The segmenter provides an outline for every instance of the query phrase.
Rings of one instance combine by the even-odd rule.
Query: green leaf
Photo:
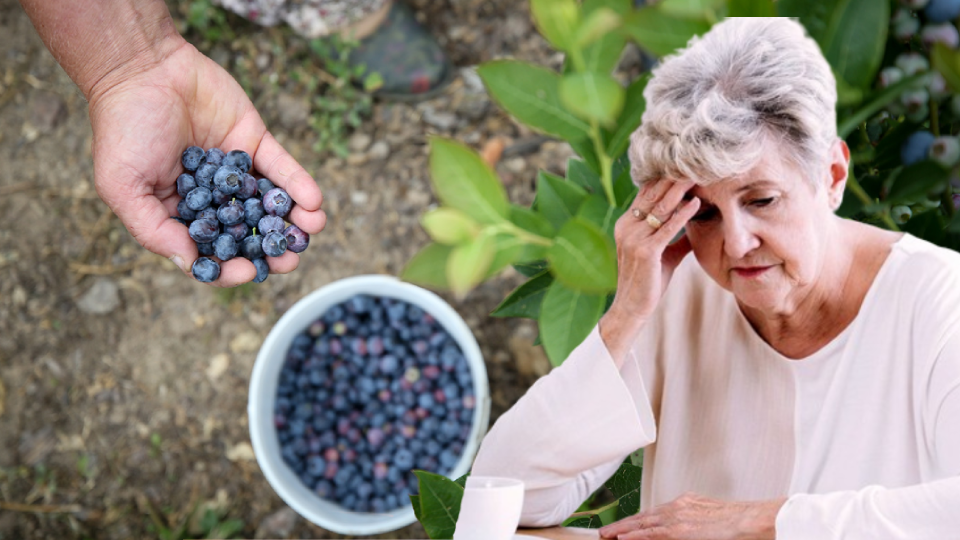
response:
[[[616,66],[623,51],[626,41],[621,32],[608,32],[595,42],[585,47],[582,52],[586,71],[602,73],[610,73]],[[631,5],[629,0],[585,0],[582,5],[584,17],[588,19],[596,10],[603,9],[610,10],[621,17],[630,12]]]
[[[681,48],[685,47],[690,39],[696,35],[701,35],[707,32],[711,26],[707,18],[693,17],[680,17],[663,12],[656,6],[648,6],[635,11],[626,17],[624,23],[624,29],[637,44],[654,55],[662,57],[668,55]]]
[[[540,315],[540,308],[547,290],[554,280],[549,271],[545,270],[534,276],[509,294],[490,315],[494,317],[518,317],[534,319],[538,319]]]
[[[599,514],[590,514],[592,515],[578,517],[564,523],[563,527],[570,527],[594,529],[599,529],[604,525],[601,520]]]
[[[719,10],[725,4],[726,0],[662,0],[657,6],[666,13],[679,16],[693,17],[702,16],[707,12]]]
[[[418,479],[420,493],[421,511],[421,523],[430,539],[448,539],[453,537],[463,495],[464,489],[455,482],[443,476],[419,470],[413,471]]]
[[[524,253],[528,245],[525,242],[514,236],[509,234],[497,234],[494,240],[494,255],[484,276],[481,281],[484,281],[498,274],[505,268],[513,263],[521,260],[525,260]],[[541,248],[540,253],[533,253],[528,257],[542,256],[544,249],[540,246],[534,246]]]
[[[640,190],[633,182],[629,168],[619,174],[621,175],[615,177],[614,184],[614,193],[618,208],[624,209],[628,208]]]
[[[521,274],[529,278],[538,274],[549,267],[544,259],[539,261],[535,261],[513,264],[514,268]]]
[[[599,294],[614,290],[617,284],[617,259],[615,246],[597,226],[577,216],[561,228],[554,240],[554,244],[548,251],[548,260],[557,279],[569,287],[587,292]]]
[[[423,227],[433,240],[439,243],[453,245],[471,240],[476,237],[480,230],[478,223],[465,213],[453,208],[442,208],[427,211],[421,218],[421,223]]]
[[[510,221],[522,229],[545,238],[554,238],[556,231],[546,218],[538,213],[528,208],[516,205],[511,205],[510,214]],[[546,257],[546,246],[534,244],[525,244],[518,256],[512,262],[538,260]]]
[[[931,54],[931,62],[933,69],[939,72],[950,87],[955,92],[960,92],[960,52],[951,49],[941,43],[936,43]]]
[[[430,139],[430,163],[431,177],[437,197],[446,205],[459,210],[481,223],[496,223],[502,221],[508,215],[508,203],[505,190],[497,175],[489,165],[475,152],[463,145],[451,140],[436,137]]]
[[[454,247],[447,262],[446,272],[451,291],[460,296],[465,295],[468,291],[481,282],[487,274],[496,252],[496,240],[494,236],[484,231],[474,240]]]
[[[727,17],[769,17],[776,16],[776,10],[772,0],[729,0]]]
[[[615,157],[622,155],[628,149],[630,136],[640,125],[645,108],[645,100],[643,92],[650,78],[649,74],[643,74],[626,88],[624,106],[616,122],[616,129],[605,137],[606,154]]]
[[[383,86],[384,82],[382,77],[379,72],[375,72],[368,75],[364,78],[363,85],[365,92],[373,92],[377,90]]]
[[[799,17],[801,22],[820,46],[829,63],[841,78],[855,87],[866,88],[871,85],[883,59],[890,17],[889,2],[873,0],[778,0],[777,8],[779,15]]]
[[[544,238],[551,238],[555,235],[556,230],[546,218],[540,214],[528,208],[517,205],[511,205],[510,209],[509,220],[515,225],[524,230],[535,234]]]
[[[603,295],[594,295],[571,289],[555,281],[548,290],[543,300],[539,322],[540,337],[545,351],[554,366],[559,366],[569,356],[570,352],[586,338],[600,319],[604,299]]]
[[[466,473],[454,481],[456,484],[463,488],[465,488],[466,483],[467,479],[470,475],[470,473]]]
[[[949,177],[949,171],[931,160],[925,160],[913,164],[901,170],[894,179],[889,193],[884,202],[890,205],[898,204],[926,196],[927,192],[939,184],[945,184]]]
[[[595,172],[582,160],[574,158],[570,158],[567,163],[566,176],[568,181],[572,182],[584,188],[591,193],[603,193],[603,190],[600,176]]]
[[[447,263],[453,248],[449,246],[433,243],[425,247],[412,258],[401,272],[400,279],[408,282],[427,287],[443,290],[450,288],[446,273]]]
[[[594,172],[599,175],[600,171],[599,159],[592,139],[586,138],[585,139],[567,140],[576,154],[581,157]]]
[[[610,75],[591,72],[565,74],[560,82],[559,93],[562,103],[569,109],[582,118],[610,125],[614,123],[623,107],[625,92],[618,82]]]
[[[621,17],[613,10],[605,7],[600,7],[585,15],[585,19],[577,30],[574,41],[576,46],[582,48],[593,43],[604,36],[609,35],[621,25]]]
[[[883,109],[891,102],[899,98],[904,91],[917,85],[923,80],[926,74],[917,74],[912,77],[906,78],[890,86],[872,94],[866,98],[866,103],[854,113],[838,122],[838,135],[841,139],[845,139],[862,123],[868,120]]]
[[[635,451],[628,456],[627,462],[635,466],[642,468],[643,462],[644,452],[642,448]]]
[[[900,148],[909,136],[920,128],[918,124],[908,121],[904,121],[897,125],[881,139],[876,149],[876,154],[877,158],[871,165],[881,170],[893,168],[901,164]]]
[[[599,227],[607,236],[610,241],[614,241],[614,230],[617,220],[623,215],[624,210],[620,208],[610,206],[605,197],[598,194],[593,194],[587,198],[578,211],[577,216],[586,220]]]
[[[939,211],[935,210],[930,210],[913,216],[908,222],[901,227],[903,231],[917,237],[938,245],[944,246],[946,238],[941,220]]]
[[[640,503],[640,497],[642,468],[628,463],[623,463],[617,471],[604,485],[618,498],[617,513],[617,519],[634,515],[639,511]]]
[[[538,212],[549,221],[554,228],[558,230],[570,219],[575,215],[580,206],[587,196],[587,192],[578,186],[546,171],[538,171],[536,200]]]
[[[568,141],[587,139],[589,135],[590,125],[568,111],[561,105],[559,94],[560,75],[550,70],[534,64],[512,60],[498,60],[481,64],[477,71],[484,82],[490,95],[510,114],[522,123],[532,128]]]
[[[418,495],[408,495],[415,514],[416,520],[422,523],[420,496]]]
[[[580,10],[575,0],[531,0],[530,6],[531,14],[540,33],[556,48],[563,51],[569,50],[580,22]]]

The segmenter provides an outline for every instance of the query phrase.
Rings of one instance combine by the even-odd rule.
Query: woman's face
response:
[[[789,161],[782,159],[780,153],[771,144],[762,161],[745,175],[704,187],[696,185],[689,194],[701,198],[701,208],[685,228],[696,257],[703,268],[717,283],[734,294],[741,305],[771,315],[792,313],[800,301],[819,286],[818,279],[823,275],[830,257],[828,248],[834,219],[832,205],[838,204],[836,189],[842,194],[844,181],[832,182],[824,178],[821,189],[815,189]],[[831,169],[835,177],[837,169],[834,165]],[[843,181],[847,174],[844,162]]]

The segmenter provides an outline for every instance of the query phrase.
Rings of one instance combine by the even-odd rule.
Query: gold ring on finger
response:
[[[663,224],[663,222],[651,213],[648,213],[645,218],[645,221],[655,230],[659,229]]]

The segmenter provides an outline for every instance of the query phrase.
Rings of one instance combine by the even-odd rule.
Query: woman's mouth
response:
[[[773,266],[756,266],[752,267],[748,267],[732,268],[733,272],[738,276],[745,279],[750,279],[758,277],[771,268]]]

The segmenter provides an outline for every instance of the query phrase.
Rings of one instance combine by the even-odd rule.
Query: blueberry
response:
[[[220,206],[217,212],[217,217],[219,221],[225,225],[234,225],[243,223],[245,216],[243,206],[238,200],[234,199]]]
[[[244,257],[251,260],[261,259],[265,256],[262,247],[263,236],[259,235],[254,230],[254,234],[243,239],[240,246],[240,254]]]
[[[225,204],[233,198],[234,196],[230,194],[224,193],[218,189],[214,188],[212,191],[212,199],[213,205],[219,206]]]
[[[924,9],[924,13],[927,19],[932,22],[939,23],[947,22],[960,16],[960,0],[931,0]]]
[[[950,22],[944,22],[939,24],[927,24],[921,31],[920,37],[922,42],[928,49],[932,49],[936,43],[941,43],[950,49],[956,49],[960,43],[960,34],[955,26]]]
[[[281,188],[273,188],[263,195],[263,204],[264,210],[267,214],[281,217],[285,217],[291,210],[293,202],[291,198],[287,192]]]
[[[309,241],[309,236],[296,225],[291,225],[284,229],[282,234],[286,237],[289,250],[295,253],[301,253],[308,247]]]
[[[326,469],[326,462],[322,457],[318,455],[307,457],[307,471],[311,476],[322,477]]]
[[[203,161],[205,154],[202,148],[195,146],[190,146],[183,152],[181,160],[183,167],[191,172],[196,171]]]
[[[193,175],[186,173],[179,175],[176,181],[178,195],[185,198],[188,193],[197,187],[197,183]]]
[[[271,181],[265,178],[261,178],[257,180],[258,191],[261,197],[265,194],[270,190],[276,187]]]
[[[217,171],[214,177],[214,186],[222,192],[226,194],[235,194],[240,190],[243,171],[235,167],[228,165],[222,165]]]
[[[409,450],[402,448],[395,453],[393,463],[397,469],[408,470],[412,468],[414,464],[414,456]]]
[[[187,202],[187,207],[195,211],[200,211],[209,206],[212,200],[212,193],[208,188],[198,187],[188,193],[185,199]]]
[[[257,227],[260,219],[265,215],[260,199],[252,198],[244,201],[243,203],[245,216],[245,223],[251,228]]]
[[[200,257],[192,264],[192,274],[199,282],[208,283],[214,281],[220,276],[220,266],[214,260],[204,257]]]
[[[262,250],[266,256],[279,257],[286,251],[287,245],[286,239],[280,232],[270,232],[262,237]]]
[[[207,256],[207,257],[215,255],[215,251],[213,243],[196,243],[197,248],[198,252],[201,256]]]
[[[200,166],[197,170],[194,175],[196,183],[199,186],[205,187],[212,190],[213,188],[213,178],[219,166],[208,162]]]
[[[283,232],[285,224],[282,218],[270,215],[266,215],[260,219],[257,227],[259,232],[265,235],[272,232]]]
[[[331,483],[327,480],[319,480],[316,484],[314,491],[319,497],[326,499],[332,497],[333,493],[333,487]]]
[[[200,219],[192,222],[189,227],[188,231],[191,238],[196,242],[201,243],[214,241],[220,233],[219,227],[219,223],[213,220],[205,219]]]
[[[228,152],[223,160],[223,165],[234,167],[238,169],[243,173],[248,172],[252,166],[252,160],[249,154],[241,150],[233,150]]]
[[[451,469],[457,464],[459,460],[458,456],[448,449],[442,452],[439,457],[440,464],[445,467]]]
[[[903,165],[907,166],[927,158],[929,150],[935,140],[935,136],[931,133],[927,131],[917,131],[908,137],[901,147],[901,158]]]
[[[237,224],[223,227],[224,232],[231,235],[238,243],[242,241],[250,232],[251,229],[244,223],[239,223]]]
[[[255,178],[248,173],[244,173],[241,179],[241,186],[236,195],[240,200],[245,200],[256,195],[257,191],[257,184]]]
[[[218,221],[217,214],[217,209],[211,207],[207,207],[196,214],[196,219],[208,219]]]
[[[229,260],[235,257],[238,251],[238,245],[234,237],[225,233],[218,236],[216,240],[213,243],[214,253],[216,257],[223,261]]]
[[[177,210],[180,217],[186,220],[194,220],[196,217],[196,212],[188,207],[185,199],[181,199],[177,206]]]

